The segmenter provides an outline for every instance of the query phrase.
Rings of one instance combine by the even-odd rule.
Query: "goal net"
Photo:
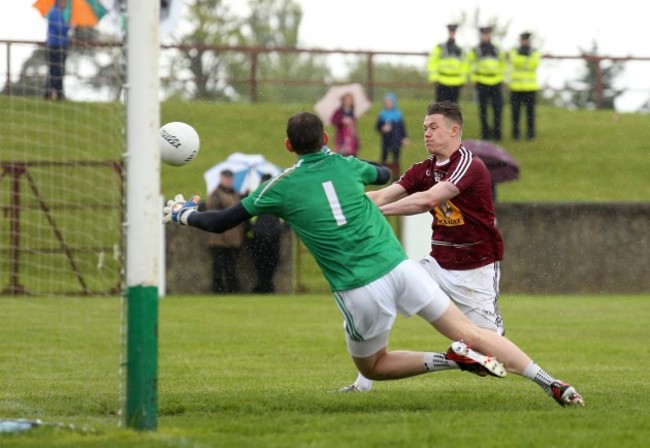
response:
[[[38,44],[13,43],[11,56],[23,55],[25,63],[15,57],[0,76],[5,83],[0,100],[2,115],[0,127],[0,205],[2,216],[0,223],[0,294],[12,296],[118,295],[121,288],[123,198],[124,194],[122,160],[125,144],[124,130],[125,108],[121,101],[103,102],[101,80],[83,70],[97,57],[108,57],[120,61],[121,48],[73,51],[68,59],[68,72],[64,77],[65,101],[45,94],[47,72],[44,59],[39,66],[34,61],[42,50]],[[121,82],[113,72],[104,84],[111,85]]]

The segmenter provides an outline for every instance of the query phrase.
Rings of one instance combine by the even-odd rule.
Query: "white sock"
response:
[[[458,367],[457,363],[446,358],[444,353],[432,353],[428,352],[423,354],[423,360],[424,366],[427,372],[444,371],[444,370],[457,369]]]
[[[531,362],[524,370],[521,375],[533,381],[545,390],[547,394],[552,395],[551,386],[552,383],[558,380],[549,374],[540,367],[534,362]]]
[[[444,353],[424,353],[423,358],[424,368],[429,372],[442,371],[446,370],[457,369],[458,367],[457,363],[446,358]],[[371,390],[373,381],[366,378],[360,373],[359,373],[357,378],[354,384],[355,384],[358,390],[365,391]]]
[[[360,373],[359,373],[357,378],[354,384],[355,384],[358,390],[363,391],[367,391],[371,390],[373,382],[373,381],[366,378]]]

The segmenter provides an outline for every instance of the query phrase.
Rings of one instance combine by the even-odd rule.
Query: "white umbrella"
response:
[[[241,194],[253,191],[259,186],[263,175],[268,174],[272,176],[279,174],[282,170],[276,165],[266,160],[262,154],[246,154],[237,152],[230,155],[226,160],[215,165],[204,173],[204,179],[206,183],[207,191],[209,195],[219,184],[221,172],[227,169],[233,172],[233,188]]]
[[[346,94],[352,94],[354,101],[354,113],[356,118],[360,117],[371,108],[371,103],[366,94],[362,84],[356,83],[355,84],[339,85],[330,87],[326,94],[315,104],[315,110],[318,116],[322,119],[325,124],[329,123],[333,114],[341,105],[341,98]]]

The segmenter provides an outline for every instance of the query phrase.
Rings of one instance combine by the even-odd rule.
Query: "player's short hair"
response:
[[[308,112],[301,112],[290,117],[287,124],[286,133],[293,149],[298,154],[304,154],[313,153],[321,150],[323,145],[323,136],[324,128],[321,119],[315,114]]]
[[[458,125],[462,128],[463,124],[463,118],[462,111],[460,105],[454,102],[450,101],[440,101],[442,102],[430,103],[427,107],[427,115],[432,115],[437,114],[442,115],[449,120]]]

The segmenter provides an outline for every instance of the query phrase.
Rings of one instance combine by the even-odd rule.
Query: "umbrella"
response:
[[[477,140],[468,140],[463,142],[463,146],[479,157],[485,164],[490,172],[492,184],[514,180],[519,177],[519,167],[515,161],[506,150],[499,146],[487,141]]]
[[[204,173],[204,178],[207,188],[207,193],[210,194],[219,184],[221,172],[227,169],[233,172],[233,186],[235,190],[242,194],[252,191],[260,185],[262,176],[266,174],[274,176],[278,174],[282,171],[278,166],[268,161],[260,154],[246,154],[237,152],[230,155],[226,160],[215,165]]]
[[[71,26],[80,27],[92,27],[96,25],[103,16],[107,13],[107,9],[102,4],[99,0],[37,0],[33,5],[45,18],[50,10],[59,2],[64,2],[63,13],[64,18]]]
[[[352,94],[354,101],[354,109],[355,117],[358,118],[364,114],[371,107],[371,103],[366,94],[363,86],[358,83],[353,84],[339,85],[330,87],[326,94],[315,104],[315,110],[317,114],[325,123],[329,123],[331,118],[334,113],[341,105],[341,97],[346,94]]]

